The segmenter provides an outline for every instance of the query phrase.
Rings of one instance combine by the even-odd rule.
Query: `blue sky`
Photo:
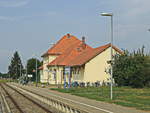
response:
[[[150,44],[150,32],[147,31],[150,27],[150,0],[0,0],[0,72],[7,72],[7,68],[10,62],[11,57],[15,51],[18,51],[24,64],[25,64],[26,60],[30,58],[35,54],[40,58],[40,55],[44,52],[51,46],[50,44],[55,42],[61,38],[64,34],[70,33],[80,38],[84,35],[86,38],[86,42],[92,46],[95,47],[108,43],[110,40],[110,18],[100,16],[100,12],[113,12],[114,16],[114,43],[120,48],[128,49],[131,51],[145,45],[147,53],[149,52]]]

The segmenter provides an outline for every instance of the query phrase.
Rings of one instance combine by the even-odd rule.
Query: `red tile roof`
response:
[[[69,48],[66,50],[68,51],[66,51],[61,55],[54,60],[55,61],[50,62],[48,66],[56,65],[69,66],[73,59],[79,55],[83,53],[82,52],[89,50],[90,50],[94,49],[92,48],[86,44],[85,46],[86,46],[84,49],[81,41],[79,42],[78,42],[74,44]]]
[[[52,66],[56,65],[63,66],[80,66],[86,63],[96,56],[104,51],[112,45],[110,44],[106,44],[108,45],[101,46],[97,48],[93,48],[84,43],[80,40],[76,38],[76,37],[69,34],[66,35],[61,38],[63,39],[61,39],[51,48],[42,56],[49,55],[56,55],[57,53],[58,57],[57,58],[48,64],[48,66]],[[113,48],[117,51],[122,54],[122,51],[117,48],[114,45]]]
[[[72,66],[80,66],[86,63],[91,60],[91,59],[95,57],[104,51],[112,45],[110,44],[106,44],[106,45],[98,47],[98,48],[87,50],[85,51],[81,54],[76,57],[71,61],[69,65]],[[113,46],[113,50],[114,49],[121,54],[122,54],[122,51],[117,48],[118,47]]]
[[[42,55],[42,57],[48,55],[59,55],[65,52],[65,50],[66,52],[69,47],[70,49],[73,44],[81,42],[79,39],[74,36],[73,36],[69,34],[68,34],[64,36],[58,41],[58,42],[45,53]]]

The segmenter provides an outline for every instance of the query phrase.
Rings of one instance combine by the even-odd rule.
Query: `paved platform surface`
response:
[[[12,83],[10,84],[18,85],[29,90],[34,91],[37,93],[38,93],[51,98],[55,98],[63,102],[78,108],[82,109],[91,113],[148,113],[148,112],[135,109],[135,108],[124,107],[119,105],[112,104],[103,102],[90,99],[89,99],[82,97],[72,95],[65,93],[63,93],[51,90],[47,88],[43,88],[32,86],[24,86],[14,83],[16,84]]]

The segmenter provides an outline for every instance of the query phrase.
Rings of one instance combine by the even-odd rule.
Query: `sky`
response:
[[[24,65],[26,64],[26,60],[33,57],[37,57],[41,60],[40,56],[50,48],[52,43],[56,43],[63,35],[69,33],[81,39],[82,35],[86,37],[86,43],[93,47],[97,47],[106,44],[110,42],[110,17],[104,17],[100,15],[103,12],[109,12],[113,13],[114,37],[114,44],[121,49],[127,49],[132,51],[145,45],[146,52],[149,52],[150,44],[150,33],[148,30],[150,27],[150,0],[0,0],[0,72],[7,72],[8,66],[13,55],[15,51],[18,51]]]

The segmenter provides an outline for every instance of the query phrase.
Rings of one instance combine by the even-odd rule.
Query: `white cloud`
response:
[[[27,5],[30,1],[28,0],[0,0],[0,7],[19,7]]]
[[[0,16],[0,20],[5,21],[16,21],[24,19],[31,17],[32,16]]]
[[[9,21],[14,21],[15,19],[16,18],[5,16],[0,16],[0,20]]]

